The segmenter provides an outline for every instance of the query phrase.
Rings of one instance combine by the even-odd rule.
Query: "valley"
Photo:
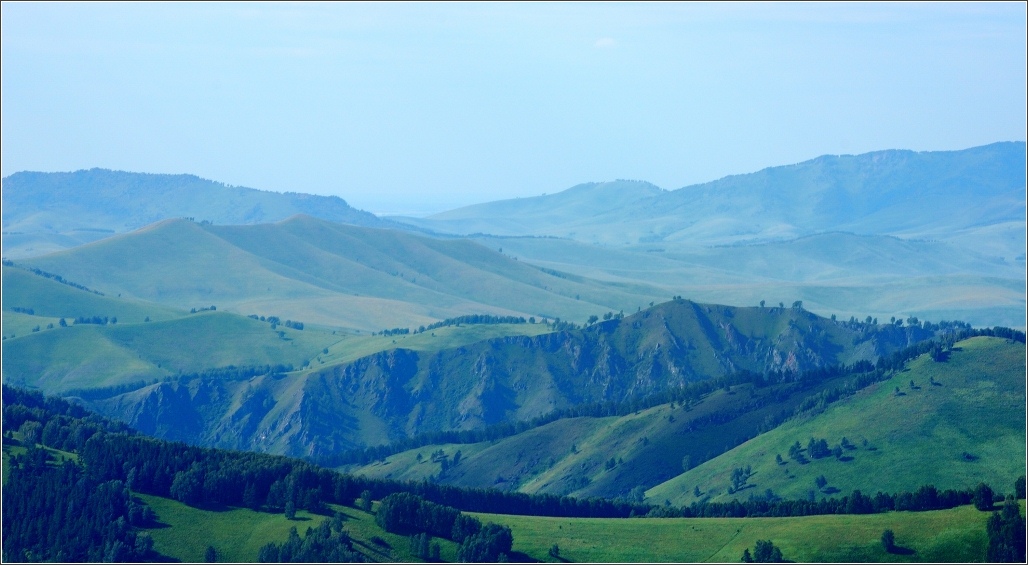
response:
[[[66,496],[124,520],[91,538],[61,535],[81,560],[206,559],[212,547],[220,560],[253,561],[281,550],[333,560],[442,561],[513,559],[529,561],[734,561],[767,538],[794,561],[982,561],[996,543],[986,510],[1010,513],[1009,490],[1022,500],[1025,469],[1025,352],[1024,143],[1015,141],[950,152],[890,151],[827,157],[669,191],[642,181],[589,182],[552,195],[478,204],[424,218],[379,218],[333,197],[257,191],[184,175],[149,175],[96,169],[71,173],[18,173],[3,180],[2,356],[5,492],[19,493],[18,505],[49,489],[85,489]],[[417,528],[383,521],[399,495],[426,509]],[[17,560],[66,558],[33,541],[46,536],[19,529]],[[432,522],[457,515],[499,525],[475,535]],[[886,551],[880,536],[892,530],[901,550]]]

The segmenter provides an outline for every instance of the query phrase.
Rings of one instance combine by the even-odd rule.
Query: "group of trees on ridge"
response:
[[[4,267],[15,267],[26,270],[38,276],[50,279],[62,284],[101,296],[106,296],[102,292],[91,289],[85,286],[65,279],[61,276],[53,273],[47,272],[37,268],[30,268],[17,265],[12,261],[5,258],[1,261]]]
[[[287,319],[283,323],[280,318],[276,316],[267,316],[252,314],[247,316],[252,319],[257,320],[271,324],[272,330],[276,329],[279,324],[284,325],[285,327],[297,330],[303,330],[305,326],[303,322],[295,321]],[[214,310],[214,305],[209,308]]]

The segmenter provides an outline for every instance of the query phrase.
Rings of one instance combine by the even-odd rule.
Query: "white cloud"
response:
[[[604,37],[597,40],[594,44],[594,48],[609,48],[613,47],[617,44],[614,39],[609,37]]]

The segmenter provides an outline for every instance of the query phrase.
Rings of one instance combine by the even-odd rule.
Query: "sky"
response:
[[[884,149],[951,150],[1026,138],[1026,7],[1024,3],[691,4],[665,3],[344,3],[2,3],[0,165],[3,177],[19,171],[69,171],[96,167],[148,173],[189,173],[235,186],[340,196],[356,207],[378,213],[423,215],[474,203],[557,192],[580,183],[634,178],[672,189],[830,154],[855,154]]]

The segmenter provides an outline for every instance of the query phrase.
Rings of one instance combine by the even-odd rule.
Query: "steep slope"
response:
[[[209,305],[247,315],[253,313],[373,332],[390,327],[413,327],[460,315],[481,313],[582,319],[604,310],[636,308],[666,293],[645,284],[613,284],[548,273],[465,240],[439,240],[392,230],[346,226],[299,215],[280,223],[251,226],[209,226],[180,219],[163,221],[146,228],[81,247],[19,262],[54,273],[110,294],[120,294],[185,309]]]
[[[698,500],[744,499],[765,496],[768,488],[782,498],[801,499],[818,490],[814,479],[823,474],[829,482],[817,495],[849,494],[855,487],[870,495],[879,490],[889,492],[912,491],[930,482],[940,488],[968,489],[983,481],[993,485],[1009,485],[1024,472],[1024,345],[997,338],[981,337],[959,343],[949,359],[941,364],[922,356],[887,380],[826,407],[826,392],[850,385],[855,377],[846,374],[808,381],[756,386],[749,383],[714,390],[695,400],[660,404],[620,415],[569,417],[497,439],[461,444],[430,444],[375,459],[368,463],[343,467],[346,471],[378,478],[437,481],[455,486],[636,499],[647,489],[649,503],[689,504]],[[789,459],[789,444],[827,436],[834,443],[847,436],[852,444],[837,461],[834,456]],[[752,473],[736,493],[729,492],[733,470],[751,467]],[[793,414],[799,414],[775,429],[776,423]],[[895,385],[904,388],[904,395],[894,396]],[[909,390],[909,379],[921,384]]]
[[[319,457],[360,446],[383,444],[429,431],[474,429],[495,423],[528,419],[582,403],[617,400],[676,388],[683,384],[743,370],[791,372],[876,357],[933,335],[924,329],[835,323],[799,309],[723,307],[676,300],[621,319],[614,319],[580,330],[498,338],[438,351],[388,350],[336,366],[315,366],[311,371],[272,381],[161,384],[93,403],[97,411],[128,422],[149,433],[177,428],[160,418],[186,410],[199,411],[203,423],[181,439],[203,443],[232,438],[224,447],[268,450],[279,453]],[[256,394],[260,410],[251,417],[239,411]],[[237,422],[246,415],[256,431],[242,432]],[[222,404],[209,408],[196,398],[223,398]],[[197,387],[214,387],[201,395]]]
[[[892,378],[804,418],[793,420],[646,492],[648,500],[687,504],[696,500],[694,488],[699,487],[702,499],[724,500],[762,494],[768,489],[785,498],[818,497],[860,489],[865,494],[911,490],[926,483],[941,488],[969,488],[982,481],[1001,489],[1025,473],[1025,346],[1001,338],[979,337],[957,343],[951,355],[945,361],[935,361],[927,355],[914,360]],[[826,439],[830,446],[838,445],[845,436],[852,445],[839,456],[815,457],[806,448],[810,438]],[[728,494],[734,468],[753,467],[745,488]],[[798,457],[789,457],[790,446],[799,441],[803,449]],[[814,482],[821,475],[828,481],[822,488]],[[783,463],[776,463],[776,455],[782,455]]]
[[[307,214],[335,222],[369,226],[396,226],[369,213],[351,208],[341,198],[295,193],[279,193],[231,186],[190,175],[165,175],[92,169],[63,173],[18,172],[3,179],[3,196],[4,256],[13,258],[39,255],[139,228],[164,219],[190,217],[219,224],[252,224],[279,221],[295,214]]]

